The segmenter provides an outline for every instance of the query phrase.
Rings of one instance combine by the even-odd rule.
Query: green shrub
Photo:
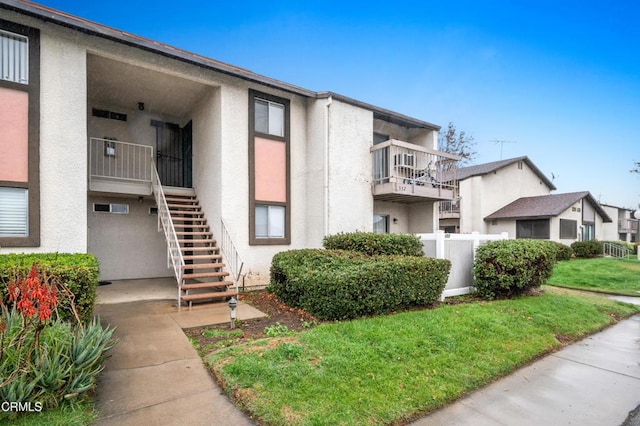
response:
[[[506,240],[490,242],[478,248],[473,267],[473,271],[475,279],[475,286],[480,296],[490,299],[497,298],[510,297],[524,293],[545,283],[552,271],[556,260],[556,249],[546,241],[537,240],[519,239],[517,240]]]
[[[21,276],[26,276],[32,265],[36,264],[42,275],[63,284],[71,293],[65,297],[61,297],[58,312],[63,320],[73,320],[71,298],[82,322],[91,322],[98,284],[99,268],[98,260],[91,254],[70,254],[48,253],[46,254],[14,254],[0,255],[0,291],[3,302],[7,302],[7,287],[11,281]]]
[[[328,249],[354,251],[369,255],[393,255],[424,256],[422,243],[417,236],[409,234],[382,234],[374,233],[356,232],[354,233],[342,233],[325,237],[323,241],[323,246]]]
[[[547,241],[545,242],[551,246],[555,253],[555,257],[557,261],[570,260],[573,255],[573,251],[571,247],[561,243],[553,241]]]
[[[451,263],[447,260],[413,256],[367,256],[361,253],[339,250],[306,249],[277,253],[272,260],[271,279],[268,290],[276,294],[279,299],[290,306],[302,308],[320,319],[327,320],[340,320],[372,315],[377,315],[412,306],[422,306],[431,304],[438,300],[446,284]]]
[[[5,383],[0,389],[0,401],[26,403],[31,403],[44,409],[56,407],[66,400],[72,400],[83,395],[94,387],[98,376],[103,369],[106,352],[116,343],[112,338],[113,329],[103,329],[97,319],[84,326],[59,320],[48,323],[27,320],[15,309],[9,309],[3,306],[0,320],[5,327],[4,332],[0,333],[0,382]],[[16,415],[16,413],[5,412],[0,414],[0,421]]]
[[[603,246],[602,242],[595,240],[588,241],[580,241],[572,243],[571,246],[576,257],[583,258],[589,258],[598,256],[603,254]]]

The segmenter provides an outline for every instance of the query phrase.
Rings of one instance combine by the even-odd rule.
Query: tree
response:
[[[438,140],[438,150],[446,152],[461,157],[458,164],[460,166],[472,162],[477,157],[477,153],[475,150],[475,142],[473,136],[468,136],[465,131],[458,132],[453,122],[449,122],[447,129],[444,133],[440,133]]]
[[[629,172],[635,173],[639,173],[640,175],[640,162],[634,162],[634,168]]]

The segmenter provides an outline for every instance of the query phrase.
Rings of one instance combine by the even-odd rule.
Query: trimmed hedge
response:
[[[369,255],[399,255],[416,256],[420,257],[424,256],[422,243],[417,236],[409,234],[381,234],[370,232],[356,232],[352,233],[343,233],[327,236],[323,240],[323,247],[330,250],[343,250],[354,251]]]
[[[7,294],[7,287],[10,281],[18,276],[27,276],[32,264],[36,263],[41,276],[53,277],[68,288],[73,295],[76,310],[82,322],[86,323],[91,322],[98,284],[99,266],[97,259],[92,254],[78,254],[44,253],[42,254],[14,254],[0,255],[0,291],[3,301],[8,305]],[[60,318],[67,321],[73,321],[73,314],[71,310],[69,298],[62,296],[58,307]]]
[[[523,239],[490,242],[478,248],[473,268],[476,289],[480,296],[488,299],[510,297],[522,294],[545,283],[551,274],[556,260],[557,248],[547,241]]]
[[[572,243],[571,246],[576,257],[583,258],[590,258],[602,255],[603,253],[603,243],[594,239],[589,241],[580,241]]]
[[[273,257],[271,269],[271,281],[268,287],[282,302],[294,307],[302,308],[322,320],[341,320],[373,315],[377,315],[408,307],[429,305],[438,300],[446,284],[451,263],[447,260],[413,256],[368,256],[351,251],[337,250],[304,249],[278,253]]]
[[[573,255],[573,250],[571,247],[561,243],[553,241],[547,241],[547,243],[553,246],[556,252],[556,260],[559,261],[566,260],[570,260]]]

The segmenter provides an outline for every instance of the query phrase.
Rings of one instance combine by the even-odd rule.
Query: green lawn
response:
[[[513,371],[536,358],[557,348],[564,342],[581,338],[614,322],[616,318],[640,312],[640,307],[623,304],[599,297],[566,295],[566,291],[549,288],[544,295],[511,300],[440,306],[436,309],[407,312],[373,318],[325,324],[292,336],[262,340],[218,351],[205,358],[224,385],[225,390],[248,412],[262,424],[273,425],[379,425],[402,422],[424,414]]]
[[[577,259],[558,262],[554,268],[552,277],[548,281],[549,285],[592,291],[624,295],[640,296],[640,261],[633,259],[596,258],[592,259]]]

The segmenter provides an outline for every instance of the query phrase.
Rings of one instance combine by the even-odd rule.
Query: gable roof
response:
[[[485,220],[502,219],[522,219],[543,218],[556,217],[582,199],[586,198],[594,207],[597,213],[603,218],[603,222],[612,222],[612,220],[591,194],[587,191],[578,192],[529,197],[522,197],[496,211],[484,218]]]
[[[480,176],[491,173],[515,163],[519,161],[524,161],[551,190],[557,189],[555,186],[527,156],[521,156],[514,158],[491,162],[481,164],[458,168],[456,173],[458,181],[459,181],[476,176]]]
[[[438,131],[441,127],[435,124],[424,121],[331,92],[316,92],[258,74],[247,69],[219,61],[143,37],[139,36],[79,17],[39,4],[22,0],[0,0],[0,9],[5,9],[74,30],[88,35],[95,36],[166,57],[201,67],[277,89],[309,98],[321,99],[330,97],[351,105],[372,111],[375,117],[395,123],[410,128],[424,128]]]

